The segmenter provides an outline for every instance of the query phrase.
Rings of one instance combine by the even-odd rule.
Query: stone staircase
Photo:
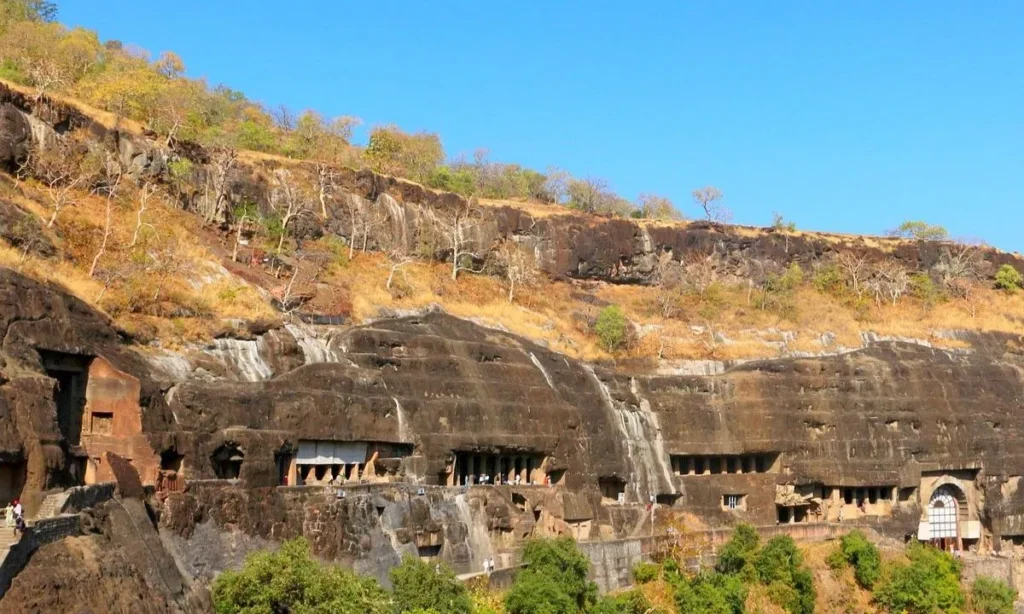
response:
[[[6,558],[9,549],[20,540],[20,534],[15,536],[12,528],[8,528],[2,520],[0,520],[0,566]]]

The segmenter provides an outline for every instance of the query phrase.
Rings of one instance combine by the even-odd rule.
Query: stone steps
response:
[[[20,534],[15,535],[12,528],[8,528],[2,520],[0,520],[0,564],[1,566],[7,556],[9,549],[19,541],[21,536]]]

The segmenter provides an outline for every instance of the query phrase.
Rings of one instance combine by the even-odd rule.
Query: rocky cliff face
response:
[[[553,278],[600,280],[614,283],[651,284],[659,282],[666,261],[686,264],[696,259],[711,261],[718,279],[761,281],[795,263],[809,270],[818,263],[834,263],[840,253],[850,252],[873,262],[894,261],[913,271],[924,271],[939,279],[949,268],[950,245],[939,242],[909,241],[811,233],[786,233],[767,228],[736,227],[702,222],[671,224],[585,215],[557,206],[538,206],[531,210],[511,204],[491,203],[473,207],[466,233],[482,266],[486,253],[502,239],[510,239],[533,251],[538,268]],[[14,170],[35,142],[45,141],[53,133],[88,132],[90,147],[110,150],[128,176],[170,183],[168,162],[180,158],[194,163],[189,176],[175,179],[176,193],[182,207],[224,223],[227,213],[209,214],[207,200],[212,185],[230,207],[245,202],[255,203],[266,213],[271,213],[273,174],[283,168],[307,185],[316,185],[316,169],[308,164],[232,157],[228,165],[222,153],[208,151],[192,143],[180,143],[170,150],[144,135],[108,129],[74,108],[45,100],[38,102],[0,84],[0,167]],[[439,221],[449,221],[454,210],[467,210],[467,199],[455,194],[440,192],[400,179],[342,167],[333,171],[334,186],[325,202],[327,217],[303,216],[290,229],[299,242],[332,233],[348,238],[360,234],[353,227],[372,219],[368,247],[446,258],[451,252],[441,236]],[[973,276],[989,280],[1000,266],[1008,263],[1024,273],[1024,258],[985,247]]]
[[[45,546],[8,594],[58,611],[72,604],[133,603],[142,585],[163,577],[169,556],[183,575],[146,606],[152,611],[188,610],[184,585],[240,564],[243,554],[301,534],[310,538],[317,554],[386,579],[386,568],[406,553],[445,559],[461,572],[479,571],[483,557],[513,563],[518,545],[529,535],[569,534],[589,541],[650,533],[649,502],[660,516],[687,517],[693,526],[822,522],[866,523],[895,536],[945,537],[926,521],[933,497],[949,495],[959,508],[955,536],[985,550],[1024,536],[1024,458],[1012,444],[1024,434],[1024,358],[1021,340],[997,335],[965,336],[966,350],[951,353],[912,343],[876,342],[861,350],[815,358],[705,364],[679,371],[706,375],[667,375],[582,364],[523,339],[435,311],[348,328],[258,326],[181,354],[136,346],[105,317],[60,289],[0,268],[0,486],[5,497],[22,495],[33,512],[46,492],[104,476],[106,452],[124,455],[159,493],[126,506],[113,502],[95,511],[97,533]],[[664,260],[711,259],[720,276],[758,280],[795,262],[807,268],[849,251],[941,275],[949,245],[765,232],[700,223],[670,226],[578,215],[556,209],[545,216],[518,206],[483,205],[473,229],[479,246],[507,237],[531,248],[540,267],[552,276],[640,284],[657,282]],[[370,246],[445,252],[430,243],[435,223],[466,202],[390,177],[341,169],[327,222],[309,215],[293,228],[301,241],[331,232],[350,237],[353,209],[380,220]],[[0,165],[13,170],[31,143],[62,132],[90,131],[92,147],[107,147],[129,174],[165,181],[168,158],[187,157],[196,164],[191,181],[202,185],[213,171],[212,153],[190,145],[168,152],[143,136],[110,132],[70,107],[33,101],[0,86]],[[224,197],[267,205],[274,162],[238,162],[228,170]],[[0,233],[13,244],[51,252],[13,208],[0,205]],[[1024,270],[1019,257],[986,249],[976,275],[986,277],[1005,262]],[[200,192],[181,189],[178,196],[185,208],[201,211]],[[126,531],[145,529],[143,553]],[[17,611],[13,598],[5,595],[0,610]],[[138,386],[138,404],[123,397]],[[151,567],[152,551],[164,562]],[[296,164],[292,173],[314,172]]]
[[[991,547],[1017,530],[1024,459],[1011,445],[1023,432],[1024,359],[1013,339],[977,337],[971,350],[955,354],[906,343],[880,343],[863,350],[829,357],[752,362],[726,369],[718,376],[663,376],[612,371],[578,363],[511,335],[438,313],[388,320],[314,337],[309,329],[273,330],[256,357],[225,348],[168,369],[166,359],[142,358],[98,315],[60,291],[4,270],[0,282],[3,311],[3,376],[0,380],[0,421],[5,459],[25,463],[25,497],[74,479],[67,467],[75,453],[61,427],[53,374],[48,375],[42,357],[50,354],[101,356],[141,380],[142,429],[157,456],[182,459],[178,468],[193,484],[152,503],[169,551],[198,579],[240,562],[238,554],[291,536],[309,535],[318,553],[379,575],[404,552],[443,557],[462,571],[478,569],[482,551],[513,560],[516,544],[527,535],[568,533],[583,539],[622,537],[646,530],[644,504],[653,496],[662,512],[694,515],[712,526],[742,519],[761,524],[775,523],[783,510],[813,507],[821,520],[835,520],[836,508],[848,509],[845,521],[870,521],[894,535],[914,534],[932,490],[942,483],[960,487],[972,521],[985,524],[981,542]],[[321,486],[281,486],[285,458],[294,459],[304,441],[370,442],[379,453],[362,467],[362,485],[346,486],[345,498]],[[241,455],[236,480],[216,479],[225,445]],[[505,476],[508,485],[457,486],[469,473]],[[71,543],[40,550],[39,560],[86,560],[67,551]],[[529,475],[517,484],[511,477],[525,475],[515,459],[536,459]],[[733,510],[729,496],[741,497]]]

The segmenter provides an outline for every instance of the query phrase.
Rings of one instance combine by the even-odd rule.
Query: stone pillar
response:
[[[290,460],[286,476],[288,486],[293,486],[298,485],[298,481],[297,458],[293,455]]]
[[[515,459],[512,457],[506,457],[506,472],[507,470],[506,479],[510,484],[514,483],[514,479],[516,474]]]

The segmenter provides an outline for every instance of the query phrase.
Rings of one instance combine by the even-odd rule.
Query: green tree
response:
[[[393,587],[394,605],[394,614],[403,614],[418,609],[432,609],[438,614],[470,614],[472,609],[469,595],[465,587],[456,577],[454,573],[447,565],[436,566],[417,557],[406,555],[400,564],[391,570],[390,575]]]
[[[1024,286],[1024,276],[1015,268],[1009,264],[1004,264],[998,270],[995,276],[995,284],[996,288],[1010,292],[1014,292]]]
[[[392,604],[389,596],[372,578],[362,578],[349,571],[336,566],[322,564],[312,559],[309,544],[303,537],[283,543],[277,552],[262,552],[249,556],[241,570],[225,572],[216,579],[212,588],[213,607],[218,614],[278,614],[284,612],[295,614],[392,614]]]
[[[423,132],[410,135],[395,126],[382,126],[372,129],[364,155],[373,170],[382,173],[405,177],[418,181],[426,181],[434,169],[441,164],[445,157],[440,138],[437,134]]]
[[[612,352],[624,347],[627,335],[628,322],[622,310],[616,305],[610,305],[601,310],[595,324],[595,329],[599,342],[605,350]]]
[[[753,578],[754,572],[753,564],[759,548],[759,535],[752,525],[745,523],[741,523],[734,530],[730,539],[722,549],[719,555],[718,562],[716,567],[719,572],[725,574],[740,574],[748,578]]]
[[[840,542],[838,551],[841,555],[844,561],[853,566],[856,581],[865,589],[871,590],[881,575],[881,560],[879,552],[876,546],[870,542],[860,530],[854,530],[842,537]]]
[[[588,580],[590,564],[589,559],[581,552],[572,538],[566,536],[553,539],[531,539],[525,544],[522,554],[522,561],[530,570],[554,579],[574,601],[580,609],[584,609],[596,600],[597,585]]]
[[[683,614],[744,614],[748,590],[742,579],[737,574],[728,575],[705,570],[690,580],[681,577],[674,585],[674,598],[678,611]]]
[[[470,195],[476,190],[475,179],[472,173],[469,169],[462,168],[454,169],[448,166],[440,166],[432,171],[426,182],[428,186],[437,189],[453,192],[464,195]]]
[[[919,240],[940,241],[949,239],[949,233],[943,226],[937,225],[933,225],[923,221],[905,221],[897,227],[886,232],[886,234],[891,237]]]
[[[972,590],[972,608],[979,614],[1014,614],[1014,604],[1017,598],[1017,592],[1004,582],[999,580],[987,577],[978,577],[974,583]]]
[[[587,614],[655,614],[661,611],[653,608],[648,600],[641,591],[635,589],[613,596],[607,596],[599,599],[595,605],[588,610]]]
[[[803,565],[802,556],[793,539],[787,534],[770,539],[755,557],[754,564],[760,582],[768,587],[769,596],[779,605],[792,614],[813,614],[816,594],[812,575]]]
[[[964,610],[966,600],[960,585],[960,565],[949,553],[913,541],[907,548],[908,564],[895,564],[887,569],[875,591],[875,601],[893,613],[920,614],[933,614],[940,611],[949,614],[961,614]]]
[[[580,610],[579,606],[560,583],[552,577],[531,569],[525,569],[517,574],[514,582],[507,594],[504,602],[506,614],[578,614]]]

